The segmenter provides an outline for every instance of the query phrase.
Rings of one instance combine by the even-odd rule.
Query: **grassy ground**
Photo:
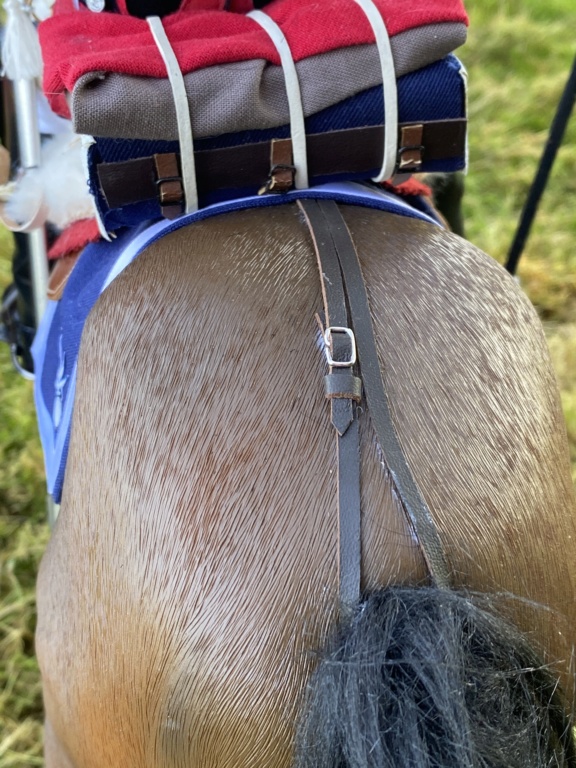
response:
[[[48,536],[44,520],[44,506],[43,463],[37,436],[30,383],[16,377],[11,367],[6,348],[3,344],[0,348],[0,763],[1,767],[42,765],[40,741],[41,737],[41,701],[37,667],[33,653],[33,636],[35,620],[34,601],[34,585],[36,569]],[[3,231],[0,243],[0,285],[6,285],[9,277],[9,266],[6,257],[9,247],[9,238]]]
[[[470,170],[466,183],[465,206],[468,238],[503,263],[545,143],[550,125],[576,53],[576,4],[571,0],[471,0],[467,5],[471,19],[469,39],[461,54],[469,72]],[[544,320],[559,381],[571,445],[574,478],[576,482],[576,248],[576,217],[572,206],[576,195],[576,113],[575,109],[556,161],[519,269],[522,284]]]
[[[468,3],[471,20],[469,43],[461,52],[470,74],[470,163],[465,206],[469,239],[503,262],[576,49],[576,7],[573,0],[474,0]],[[33,655],[34,603],[33,588],[36,568],[48,535],[44,523],[42,460],[36,436],[30,385],[13,375],[5,347],[0,347],[0,768],[41,765],[41,704],[37,670]],[[574,115],[519,271],[523,285],[545,321],[556,370],[558,374],[576,468],[576,240],[576,218],[573,211],[576,188],[576,119]],[[8,237],[0,233],[0,288],[9,282]]]

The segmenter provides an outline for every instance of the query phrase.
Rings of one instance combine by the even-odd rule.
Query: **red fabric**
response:
[[[432,196],[432,191],[430,187],[417,179],[412,177],[400,184],[395,185],[390,182],[384,182],[382,186],[391,191],[402,196],[423,196],[431,198]]]
[[[181,0],[180,5],[180,11],[199,10],[223,10],[227,0]],[[54,15],[58,15],[64,13],[89,12],[85,6],[80,6],[77,10],[74,0],[55,0],[53,11]],[[252,0],[228,0],[228,10],[232,12],[241,13],[246,13],[253,9],[253,5]],[[129,15],[126,0],[116,0],[116,4],[121,14],[125,15]]]
[[[65,229],[57,238],[52,245],[48,253],[49,259],[57,259],[78,251],[83,248],[88,244],[99,240],[101,236],[96,219],[84,219],[74,223]]]
[[[213,10],[223,10],[226,4],[226,0],[182,0],[180,3],[180,11],[194,10],[192,11],[212,9]],[[253,9],[253,5],[252,0],[229,0],[227,9],[233,12],[246,13]],[[115,0],[121,14],[128,15],[129,13],[127,6],[126,0]],[[57,4],[62,2],[65,0],[57,0]]]
[[[57,0],[56,14],[41,24],[39,29],[44,59],[44,90],[54,111],[65,117],[70,116],[64,93],[72,90],[77,79],[88,72],[105,71],[158,78],[166,77],[165,66],[153,40],[146,21],[125,15],[84,11],[68,13],[71,0]],[[205,9],[210,5],[217,9],[221,0],[185,0],[186,9],[165,17],[163,23],[184,74],[209,66],[253,59],[264,59],[276,65],[281,64],[278,55],[266,32],[253,20],[240,13]],[[361,8],[352,0],[274,0],[265,10],[283,30],[295,61],[339,48],[374,42],[372,30]],[[467,22],[467,17],[461,0],[375,0],[391,35],[426,24],[446,22]],[[240,4],[248,0],[235,0]]]

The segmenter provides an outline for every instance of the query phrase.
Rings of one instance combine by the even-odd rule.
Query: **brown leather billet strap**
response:
[[[400,129],[400,145],[398,151],[398,172],[413,172],[419,170],[423,161],[423,155],[425,148],[423,144],[423,124],[417,124],[415,125],[405,126]]]
[[[286,192],[293,188],[294,184],[296,169],[293,164],[292,145],[291,139],[274,139],[271,141],[270,154],[270,163],[269,178],[260,193],[269,192]]]
[[[330,400],[331,422],[336,431],[338,479],[338,567],[339,595],[341,603],[346,606],[354,605],[360,597],[361,557],[361,536],[359,426],[356,402],[361,398],[361,382],[353,373],[355,350],[353,336],[340,329],[349,329],[349,320],[342,277],[337,255],[325,219],[322,215],[315,200],[302,200],[297,203],[304,214],[312,239],[318,263],[323,298],[326,328],[330,345],[330,361],[329,372],[325,379],[326,396]]]
[[[49,274],[47,289],[47,298],[52,301],[58,301],[62,298],[63,292],[82,251],[82,248],[54,260],[52,269]]]
[[[451,581],[442,543],[437,529],[427,504],[420,491],[404,455],[396,434],[381,373],[366,288],[357,252],[348,229],[337,204],[333,201],[324,200],[317,203],[326,221],[340,264],[358,350],[360,370],[369,414],[388,469],[405,512],[419,542],[434,586],[450,589]]]
[[[153,156],[155,167],[157,193],[161,208],[162,215],[166,218],[173,219],[180,215],[184,212],[184,191],[178,159],[176,153],[166,153],[162,154],[157,154]]]
[[[383,149],[383,126],[374,126],[307,135],[308,172],[310,178],[350,174],[369,174],[381,165]],[[271,141],[195,152],[196,173],[198,181],[198,191],[201,196],[227,189],[255,187],[259,188],[267,182],[270,172]],[[400,125],[400,161],[404,160],[402,171],[419,170],[419,161],[445,160],[464,156],[466,141],[466,119],[457,119]],[[98,164],[97,169],[101,190],[110,209],[158,198],[156,164],[153,156],[119,162]],[[408,155],[408,149],[413,150],[412,144],[403,150],[402,145],[403,130],[414,125],[422,125],[418,141],[419,152]],[[411,166],[405,161],[412,156],[416,162]]]

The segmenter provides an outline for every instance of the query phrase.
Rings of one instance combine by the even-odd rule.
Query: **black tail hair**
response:
[[[352,615],[342,621],[309,683],[306,704],[297,732],[296,768],[546,768],[576,766],[576,750],[571,718],[557,680],[518,631],[469,595],[432,588],[392,587],[367,596]]]

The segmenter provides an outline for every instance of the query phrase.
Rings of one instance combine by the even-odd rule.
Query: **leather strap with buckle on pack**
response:
[[[273,143],[268,141],[232,147],[194,152],[199,197],[223,190],[237,188],[253,188],[255,193],[269,183],[271,175],[277,176],[277,154],[272,152]],[[346,174],[368,177],[381,162],[384,126],[370,126],[309,135],[307,139],[308,169],[311,180]],[[156,155],[119,162],[101,163],[97,165],[99,184],[106,203],[112,209],[135,203],[156,199],[161,206],[166,205],[166,199],[161,197],[162,183],[174,179],[171,173],[165,178],[158,169],[158,158],[163,156]],[[418,171],[423,158],[437,160],[462,156],[466,141],[466,119],[452,119],[399,126],[398,170],[403,172]],[[293,175],[288,168],[287,179],[289,183]],[[282,192],[289,188],[283,182]]]

